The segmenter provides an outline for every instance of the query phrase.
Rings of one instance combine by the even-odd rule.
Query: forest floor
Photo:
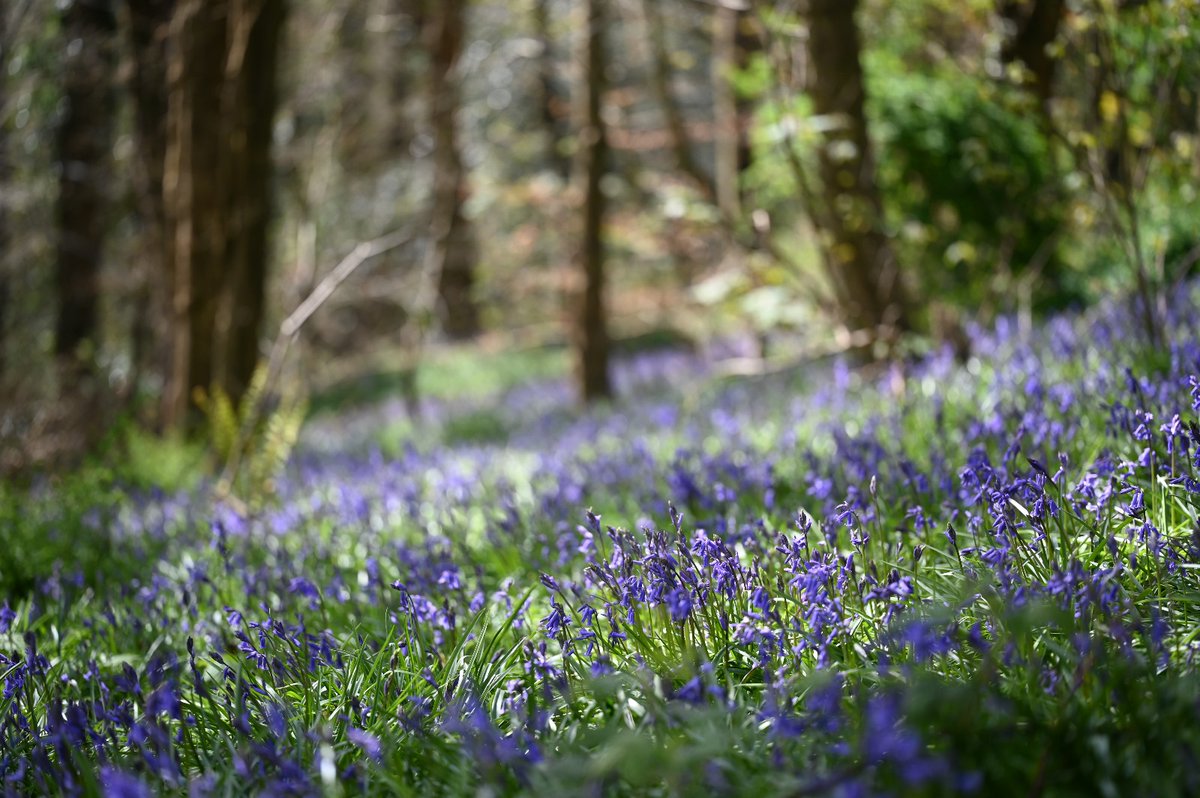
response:
[[[399,396],[396,373],[337,384],[313,398],[313,414],[286,469],[256,494],[231,503],[182,478],[196,467],[147,448],[135,481],[118,468],[0,495],[0,521],[9,537],[0,556],[0,789],[7,794],[190,795],[717,795],[1195,794],[1200,788],[1200,678],[1194,663],[1200,640],[1200,337],[1193,290],[1171,308],[1169,350],[1139,345],[1136,318],[1119,302],[1047,321],[1026,334],[1007,322],[971,332],[974,355],[962,363],[947,351],[874,372],[834,359],[751,378],[728,378],[720,364],[742,349],[653,349],[621,355],[614,369],[619,401],[586,412],[574,409],[564,350],[538,349],[511,356],[466,352],[437,362],[425,377],[419,415]]]

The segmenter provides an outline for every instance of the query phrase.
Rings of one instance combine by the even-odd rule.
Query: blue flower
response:
[[[542,622],[542,628],[551,636],[557,637],[565,632],[567,628],[572,622],[571,618],[566,614],[562,607],[552,597],[551,602],[551,611]]]
[[[677,623],[684,623],[692,613],[692,594],[687,588],[677,587],[667,595],[667,608],[671,614],[671,620]]]
[[[362,750],[369,757],[377,761],[381,761],[382,755],[382,750],[381,743],[378,737],[366,731],[352,727],[347,727],[347,738]]]
[[[100,771],[100,779],[103,798],[152,798],[153,794],[152,790],[135,775],[121,771],[111,766],[103,766]]]
[[[7,601],[0,607],[0,634],[7,633],[11,628],[13,623],[17,618],[17,614],[12,610]]]

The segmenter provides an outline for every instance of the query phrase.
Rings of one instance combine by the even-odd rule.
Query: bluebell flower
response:
[[[0,608],[0,634],[7,633],[11,628],[17,617],[16,612],[12,610],[6,600]]]
[[[550,635],[554,637],[558,637],[566,631],[567,627],[571,625],[572,621],[559,604],[552,597],[551,602],[551,611],[542,622],[542,628]]]
[[[676,623],[684,623],[692,613],[693,602],[690,591],[682,587],[677,587],[667,595],[666,600],[671,619]]]
[[[381,761],[382,755],[382,749],[381,742],[378,737],[366,731],[352,727],[347,728],[347,738],[364,752],[368,757],[377,761]]]
[[[106,766],[100,769],[100,780],[102,793],[105,798],[152,798],[153,793],[150,787],[133,774],[121,771],[114,767]]]

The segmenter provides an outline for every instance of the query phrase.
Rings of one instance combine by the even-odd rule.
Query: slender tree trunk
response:
[[[712,82],[715,137],[714,142],[715,185],[718,207],[730,218],[739,218],[741,213],[739,190],[739,126],[738,111],[732,78],[736,67],[738,10],[719,2],[712,17]]]
[[[337,140],[340,162],[351,173],[361,174],[370,170],[376,161],[371,150],[373,144],[372,109],[368,101],[371,77],[366,57],[368,37],[367,22],[369,10],[365,1],[346,4],[337,28],[338,59],[340,63],[337,117],[339,121],[339,133]]]
[[[755,55],[763,50],[764,43],[761,32],[751,11],[741,10],[736,14],[734,39],[735,55],[734,63],[739,70],[747,69]],[[752,147],[749,133],[751,119],[755,110],[756,102],[753,97],[739,95],[735,93],[735,102],[737,117],[737,167],[739,174],[745,173],[752,165]]]
[[[57,130],[57,146],[60,169],[57,214],[56,292],[59,302],[54,351],[59,358],[77,363],[84,343],[96,341],[101,259],[105,230],[106,193],[109,181],[114,113],[113,73],[116,20],[110,0],[74,0],[61,11],[63,49],[63,115]]]
[[[546,137],[546,160],[563,180],[570,179],[571,163],[563,154],[559,143],[570,134],[565,125],[562,109],[567,106],[569,101],[565,99],[555,77],[557,70],[554,55],[554,43],[550,21],[550,0],[535,0],[533,11],[534,33],[540,45],[537,64],[540,93],[539,99],[541,115]]]
[[[286,10],[284,0],[235,0],[231,3],[230,52],[226,62],[224,112],[228,127],[223,186],[227,219],[225,262],[218,341],[221,350],[217,383],[234,400],[245,393],[259,360],[269,253],[268,231],[271,213],[271,147],[277,96],[277,63]]]
[[[432,217],[433,255],[438,275],[438,290],[443,330],[451,339],[464,339],[476,335],[480,329],[479,312],[473,295],[476,249],[473,230],[462,209],[467,192],[467,182],[459,146],[456,121],[460,103],[458,66],[464,35],[464,0],[433,0],[425,10],[425,39],[431,62],[429,106],[430,125],[434,139]]]
[[[340,162],[353,175],[371,174],[395,151],[395,145],[404,140],[403,119],[393,100],[404,103],[404,95],[396,96],[394,81],[403,80],[404,58],[399,56],[403,45],[391,40],[394,36],[393,31],[376,29],[375,20],[400,18],[411,0],[359,0],[353,3],[346,3],[338,29],[338,110],[339,129],[337,140]],[[402,27],[397,23],[391,23],[393,30]]]
[[[605,173],[608,147],[602,113],[605,61],[603,34],[605,19],[605,0],[586,0],[581,10],[587,17],[580,47],[578,93],[576,111],[579,142],[575,166],[575,177],[581,202],[582,229],[578,256],[584,281],[581,305],[576,322],[579,382],[582,400],[589,402],[610,397],[612,392],[609,370],[609,344],[606,309],[603,234],[606,200],[600,184]]]
[[[642,9],[646,24],[652,59],[650,66],[651,88],[660,107],[670,136],[672,152],[678,169],[692,181],[708,201],[716,203],[717,191],[713,177],[702,168],[695,157],[683,114],[680,109],[671,88],[670,62],[665,27],[661,11],[661,0],[642,0]]]
[[[1006,28],[1004,42],[1001,48],[1001,61],[1006,64],[1020,63],[1028,70],[1029,76],[1028,86],[1044,110],[1052,94],[1057,61],[1047,49],[1057,36],[1060,24],[1065,12],[1065,0],[1001,0],[998,10]]]
[[[175,0],[126,0],[126,21],[132,65],[129,77],[129,91],[133,100],[136,149],[133,177],[137,213],[141,229],[140,284],[134,300],[135,306],[131,333],[135,379],[146,373],[167,374],[169,367],[169,298],[163,179],[166,150],[167,86],[167,39]]]
[[[413,121],[406,112],[406,107],[410,102],[414,93],[414,85],[419,80],[410,58],[397,56],[398,53],[411,51],[413,39],[420,36],[424,31],[422,5],[422,0],[386,0],[385,12],[393,22],[383,49],[388,56],[386,75],[387,109],[386,113],[387,141],[386,140],[388,158],[406,158],[415,134]]]
[[[11,265],[9,257],[11,222],[10,196],[11,164],[9,157],[8,111],[8,63],[10,48],[6,13],[0,13],[0,392],[4,387],[8,369],[7,348],[9,333],[8,309],[11,299]]]
[[[827,262],[845,320],[852,329],[870,331],[873,337],[890,338],[907,326],[901,278],[895,259],[882,229],[882,204],[875,180],[874,163],[864,110],[865,94],[858,32],[854,17],[857,0],[810,0],[808,13],[811,66],[813,71],[810,91],[815,113],[836,123],[827,133],[818,154],[819,168],[827,208],[825,238]]]

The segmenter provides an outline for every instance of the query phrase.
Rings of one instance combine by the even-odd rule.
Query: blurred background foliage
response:
[[[273,410],[305,406],[311,414],[402,393],[418,425],[422,395],[468,395],[620,351],[622,340],[694,347],[751,335],[765,361],[851,349],[871,358],[964,343],[963,325],[1014,313],[1024,321],[1120,291],[1138,297],[1151,341],[1163,301],[1200,261],[1195,189],[1200,173],[1200,5],[1191,0],[912,0],[830,3],[819,0],[606,0],[594,4],[600,49],[590,62],[584,5],[564,0],[193,2],[189,0],[18,0],[2,8],[0,110],[0,468],[11,474],[78,459],[120,429],[204,431],[199,406],[238,408],[256,363],[267,364],[281,323],[357,244],[393,230],[399,237],[338,284],[293,336],[245,423],[281,434]],[[219,283],[213,350],[214,372],[190,379],[179,363],[178,230],[184,230],[170,172],[182,140],[170,114],[199,109],[191,142],[236,141],[268,126],[261,150],[227,156],[210,213],[235,220],[222,229],[228,259],[187,261]],[[228,129],[210,130],[201,52],[186,36],[210,12],[217,32],[247,22],[246,64],[213,97],[250,97]],[[460,433],[492,440],[504,432],[480,417]],[[578,303],[598,279],[601,315],[581,313]],[[215,461],[254,437],[225,430]],[[587,262],[589,213],[601,224],[597,259]],[[196,84],[182,84],[171,66],[196,70]],[[593,119],[579,101],[594,90],[599,99]],[[243,245],[251,228],[265,243]]]

